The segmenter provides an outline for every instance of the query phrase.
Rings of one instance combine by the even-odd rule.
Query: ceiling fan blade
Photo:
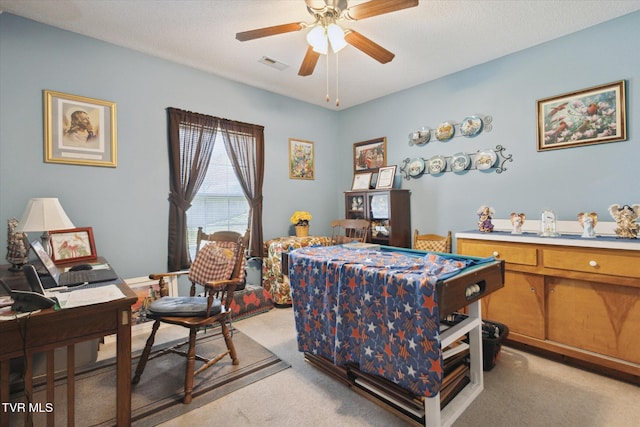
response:
[[[257,29],[243,32],[236,33],[236,39],[240,41],[246,41],[290,32],[299,31],[307,27],[307,24],[303,22],[297,23],[291,23]]]
[[[350,7],[345,11],[344,16],[346,19],[353,20],[359,20],[383,14],[389,13],[408,8],[418,6],[419,0],[370,0],[370,1]]]
[[[303,76],[308,76],[312,74],[319,58],[320,54],[314,51],[313,47],[309,46],[300,68],[298,75]]]
[[[396,55],[371,40],[357,32],[349,29],[345,30],[345,41],[349,44],[360,50],[374,59],[383,64],[390,62]]]

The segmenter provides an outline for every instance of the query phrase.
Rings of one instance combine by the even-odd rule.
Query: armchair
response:
[[[161,295],[167,295],[163,290],[165,286],[164,278],[171,276],[179,276],[187,274],[192,283],[189,297],[178,297],[164,296],[149,305],[147,316],[155,320],[151,332],[136,368],[132,383],[137,384],[144,371],[147,361],[170,352],[187,357],[183,401],[186,405],[192,401],[194,377],[222,359],[227,355],[231,357],[233,365],[237,365],[239,361],[228,324],[231,320],[230,306],[237,286],[244,282],[245,268],[245,251],[248,240],[248,231],[244,236],[236,232],[220,231],[207,236],[208,243],[197,251],[196,257],[189,270],[159,274],[151,274],[149,278],[160,281]],[[228,350],[222,353],[209,358],[196,355],[196,333],[201,328],[219,324]],[[161,322],[189,328],[189,337],[187,341],[165,350],[151,355],[154,339]],[[204,296],[196,296],[198,286],[204,287]],[[203,363],[197,370],[195,364],[196,359]],[[188,344],[187,352],[180,349]]]

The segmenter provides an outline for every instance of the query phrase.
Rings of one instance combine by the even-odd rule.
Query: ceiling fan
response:
[[[236,33],[236,40],[245,41],[311,28],[307,36],[309,46],[297,75],[307,76],[312,74],[320,55],[328,53],[328,45],[330,45],[335,53],[347,44],[353,46],[382,64],[389,62],[394,58],[394,54],[361,34],[351,29],[343,29],[335,23],[342,21],[352,21],[359,20],[397,11],[419,5],[419,0],[371,0],[348,8],[348,0],[305,0],[308,11],[314,19],[313,23],[297,22],[279,25]]]

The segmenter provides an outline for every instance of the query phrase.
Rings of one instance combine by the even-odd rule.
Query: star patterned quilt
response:
[[[356,363],[361,371],[383,377],[419,396],[431,397],[439,393],[443,374],[442,352],[440,347],[439,324],[436,283],[440,278],[452,276],[467,266],[464,260],[446,257],[433,253],[420,254],[390,251],[353,250],[338,246],[296,249],[289,254],[289,274],[299,350],[326,358],[341,366]]]

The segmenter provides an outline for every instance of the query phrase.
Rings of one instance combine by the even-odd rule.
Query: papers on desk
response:
[[[95,304],[102,303],[119,299],[126,297],[115,284],[110,284],[110,285],[88,288],[82,288],[73,290],[66,292],[59,292],[51,294],[50,297],[55,297],[58,301],[60,308],[64,309]]]

